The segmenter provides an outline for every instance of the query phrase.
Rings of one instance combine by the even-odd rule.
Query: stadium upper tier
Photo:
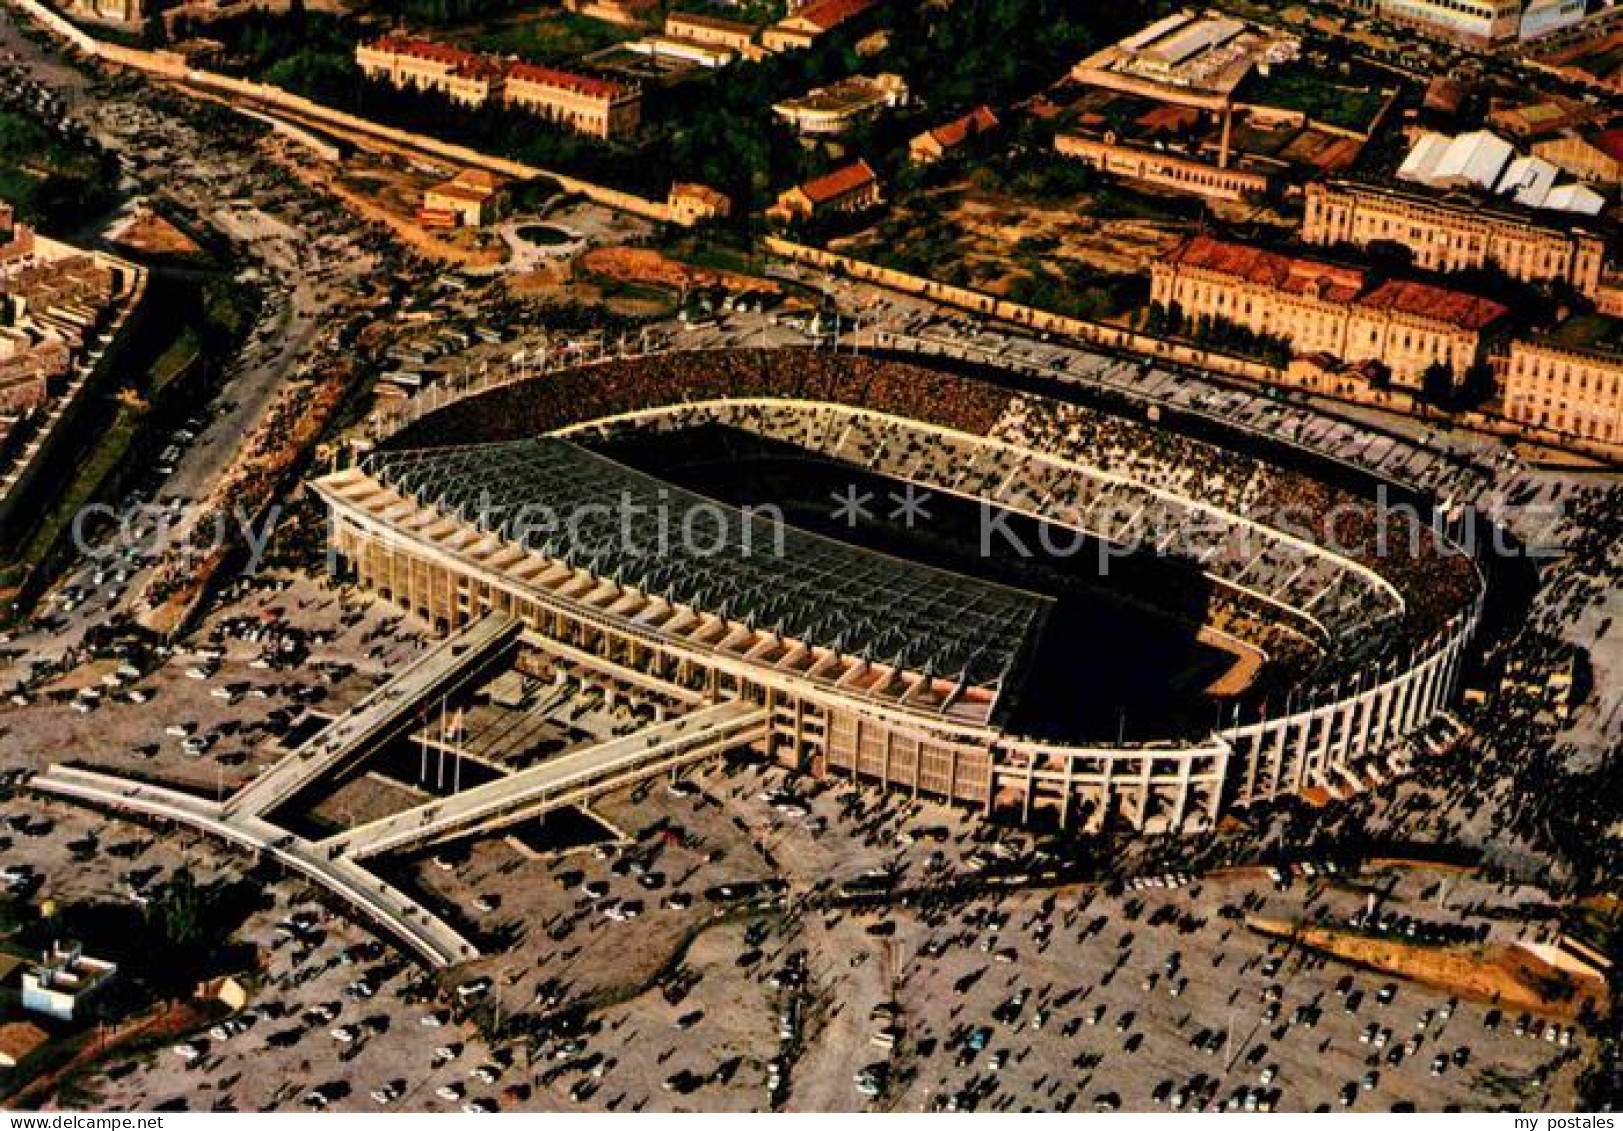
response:
[[[406,496],[550,560],[566,562],[642,594],[852,656],[968,686],[999,687],[1011,671],[1048,604],[1042,597],[829,540],[674,487],[561,439],[541,438],[482,446],[372,454],[364,469]]]

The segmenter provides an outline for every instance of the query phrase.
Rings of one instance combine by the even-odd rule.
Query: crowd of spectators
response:
[[[1396,507],[1382,511],[1374,503],[1308,475],[1148,424],[1045,398],[1023,397],[1013,403],[995,433],[1023,447],[1058,454],[1135,481],[1199,501],[1323,547],[1367,567],[1391,583],[1406,602],[1408,633],[1428,636],[1473,601],[1480,583],[1470,559],[1433,534],[1428,521],[1416,512]],[[1258,544],[1255,539],[1243,539],[1238,557],[1246,587],[1280,597],[1323,622],[1340,623],[1349,618],[1359,629],[1369,626],[1369,587],[1355,583],[1344,570],[1320,577],[1299,553],[1277,543]],[[1299,606],[1290,595],[1306,585],[1312,595]]]
[[[1355,642],[1360,663],[1378,648],[1395,649],[1427,639],[1473,601],[1480,581],[1470,559],[1431,535],[1425,520],[1406,512],[1383,514],[1371,502],[1305,474],[1147,423],[1041,397],[1016,394],[978,380],[892,360],[801,350],[672,352],[581,366],[465,398],[405,428],[388,442],[390,447],[424,447],[514,439],[569,427],[585,420],[670,406],[691,406],[666,418],[665,427],[707,422],[726,423],[904,480],[920,482],[1084,528],[1113,543],[1188,559],[1237,591],[1299,614],[1298,626],[1338,652]],[[825,408],[740,406],[698,408],[698,403],[729,398],[821,401]],[[1407,607],[1400,609],[1383,587],[1336,557],[1305,551],[1303,541],[1365,566],[1394,586]],[[901,425],[888,417],[919,421],[963,436]],[[975,443],[969,436],[991,437],[1001,444]]]
[[[1013,396],[988,384],[926,368],[875,359],[797,349],[780,350],[680,351],[631,359],[619,359],[559,372],[461,400],[401,431],[389,440],[389,447],[424,447],[517,439],[552,431],[588,418],[720,397],[773,397],[827,401],[867,407],[963,431],[987,434]]]

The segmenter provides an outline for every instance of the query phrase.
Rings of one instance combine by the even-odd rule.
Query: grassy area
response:
[[[636,33],[630,29],[573,13],[561,12],[545,12],[518,18],[483,31],[471,38],[470,45],[489,52],[515,55],[538,62],[559,62],[575,58],[634,38]]]
[[[1243,101],[1304,113],[1314,120],[1338,128],[1362,132],[1367,130],[1387,96],[1378,76],[1371,74],[1345,74],[1305,64],[1277,67],[1269,75],[1253,74],[1243,86],[1240,97]]]
[[[682,231],[673,233],[669,238],[659,244],[659,250],[670,258],[696,266],[714,270],[750,275],[762,275],[764,263],[752,254],[751,248],[740,238],[733,238],[719,233]]]
[[[189,370],[198,358],[201,348],[201,341],[194,327],[186,325],[180,334],[158,358],[151,369],[151,385],[154,391],[160,390]]]
[[[104,483],[123,463],[129,454],[144,410],[119,402],[112,421],[100,433],[98,442],[86,460],[78,466],[65,488],[58,493],[51,507],[34,528],[28,540],[18,551],[12,564],[1,575],[7,584],[21,583],[23,573],[37,566],[48,566],[53,552],[71,537],[74,519],[82,509],[97,498]]]
[[[78,145],[53,134],[31,118],[11,110],[0,110],[0,197],[13,205],[22,218],[51,227],[74,223],[104,207],[110,199],[115,170],[109,161],[89,144]]]

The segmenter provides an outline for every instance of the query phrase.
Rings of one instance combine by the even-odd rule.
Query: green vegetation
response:
[[[451,27],[493,19],[525,6],[518,0],[400,0],[388,6],[389,15],[410,24],[440,27]]]
[[[1381,75],[1374,73],[1357,74],[1344,74],[1304,62],[1292,65],[1275,66],[1267,76],[1256,73],[1248,78],[1240,94],[1242,100],[1281,109],[1298,111],[1317,121],[1333,127],[1360,132],[1367,130],[1386,98]],[[1393,85],[1390,78],[1385,78],[1384,87]]]
[[[946,115],[983,103],[1003,104],[1049,85],[1088,50],[1116,38],[1171,7],[1165,0],[1127,0],[1107,5],[1081,5],[1062,0],[957,0],[949,6],[911,4],[895,5],[890,44],[883,60],[887,69],[897,70],[935,114]]]
[[[0,110],[0,198],[12,203],[20,217],[48,229],[79,223],[112,203],[117,166],[90,143],[65,139],[29,117],[11,110]]]
[[[180,20],[176,34],[205,34],[224,43],[232,60],[254,78],[338,106],[345,105],[361,76],[354,62],[354,46],[361,34],[350,20],[327,13],[307,13],[297,8],[285,15],[254,10],[197,29]]]
[[[976,251],[967,235],[950,217],[962,190],[915,194],[855,240],[848,250],[857,257],[896,270],[1004,296],[1010,300],[1066,316],[1092,320],[1110,318],[1137,308],[1147,299],[1147,282],[1142,276],[1111,273],[1063,251],[1061,237],[1051,234],[1026,236],[994,255]],[[1072,194],[1062,202],[1075,205],[1078,199]]]
[[[1227,319],[1203,314],[1190,320],[1176,304],[1168,307],[1153,303],[1144,311],[1141,328],[1149,335],[1160,337],[1181,337],[1197,345],[1220,352],[1251,359],[1281,369],[1289,364],[1292,354],[1289,339],[1275,335],[1261,334]]]
[[[548,11],[537,15],[533,14],[497,25],[475,36],[468,46],[484,51],[505,55],[512,54],[535,62],[554,63],[592,53],[632,38],[636,35],[631,29],[574,13]]]

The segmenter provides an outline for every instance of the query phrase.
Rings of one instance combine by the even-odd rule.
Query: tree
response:
[[[1453,397],[1454,387],[1453,369],[1445,362],[1439,359],[1430,365],[1423,372],[1421,382],[1421,395],[1423,400],[1440,409],[1447,410]]]
[[[190,869],[182,867],[162,890],[160,896],[147,906],[148,922],[169,946],[182,953],[189,951],[203,941],[206,931],[205,897]]]
[[[1458,404],[1463,407],[1476,407],[1493,396],[1496,390],[1496,383],[1494,371],[1491,365],[1484,361],[1479,361],[1470,366],[1463,376],[1457,398]]]

